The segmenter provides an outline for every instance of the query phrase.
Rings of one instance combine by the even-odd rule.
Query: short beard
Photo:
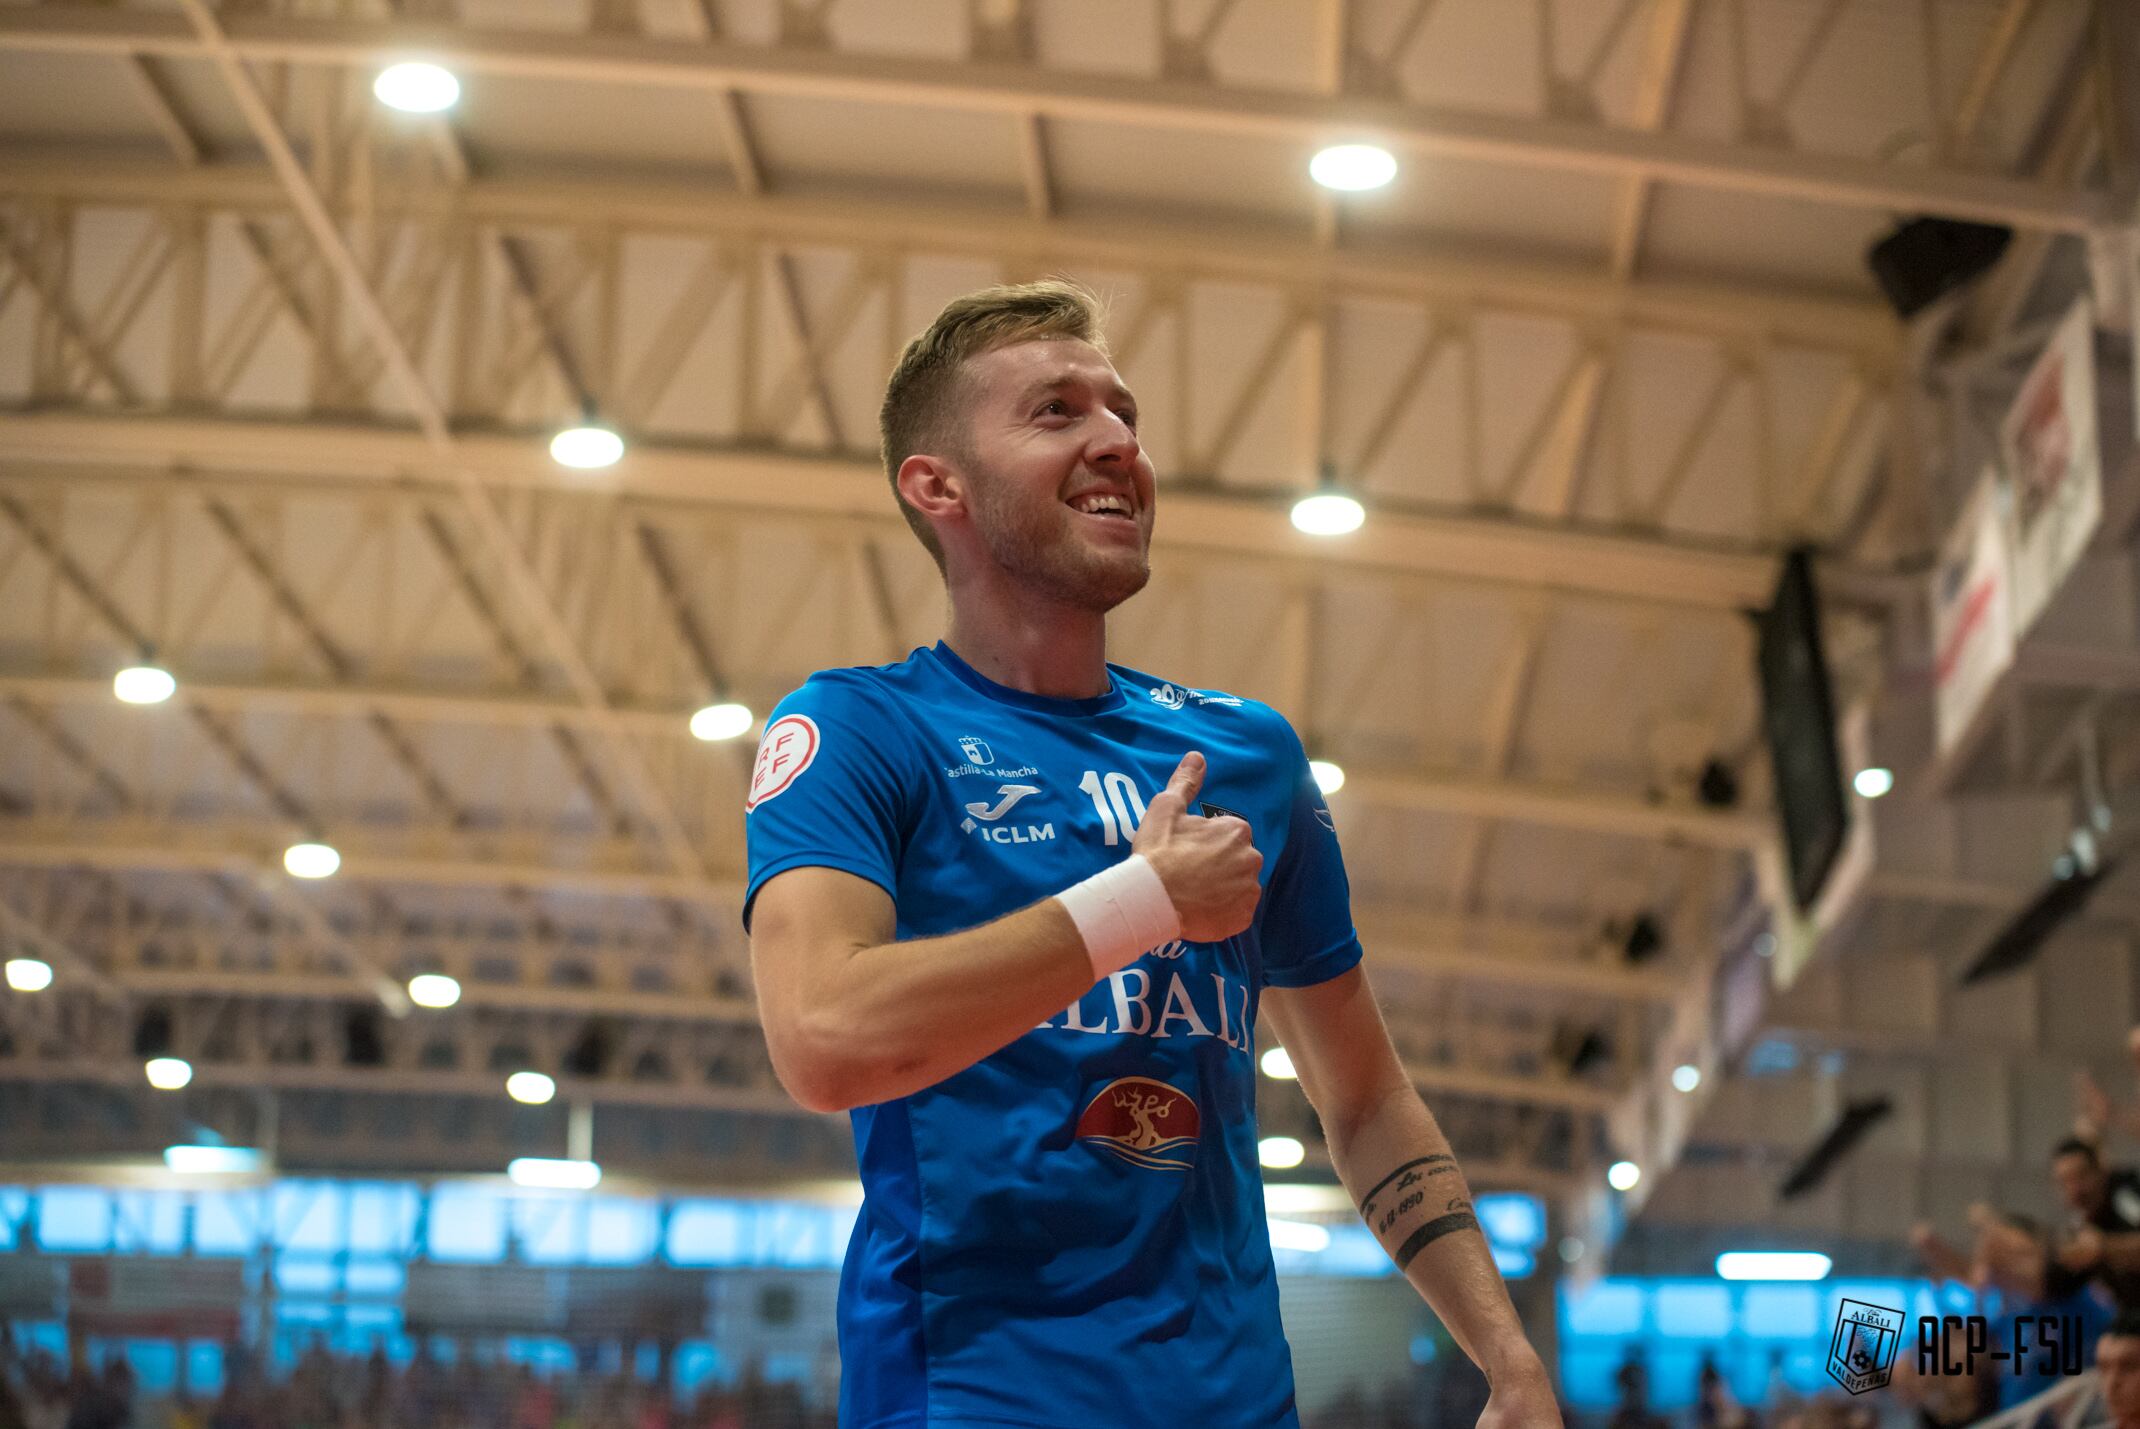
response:
[[[1002,485],[984,473],[970,483],[975,529],[990,557],[1000,567],[1056,604],[1104,614],[1140,592],[1150,579],[1149,551],[1139,550],[1136,560],[1096,558],[1089,547],[1065,539],[1064,529],[1039,510],[1020,509],[997,498]],[[977,471],[968,456],[960,459],[967,472]]]

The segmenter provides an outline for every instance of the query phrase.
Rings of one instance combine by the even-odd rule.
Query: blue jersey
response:
[[[749,894],[795,867],[832,867],[878,884],[894,899],[900,940],[964,931],[1049,896],[1125,857],[1146,805],[1192,748],[1208,758],[1200,812],[1242,816],[1263,856],[1264,891],[1250,929],[1216,944],[1168,942],[1094,985],[1078,1002],[975,1065],[915,1094],[851,1112],[865,1199],[845,1261],[837,1309],[842,1368],[840,1423],[848,1429],[966,1426],[1296,1426],[1292,1370],[1281,1327],[1256,1148],[1254,1030],[1261,988],[1309,986],[1351,969],[1361,957],[1334,828],[1294,731],[1269,706],[1109,667],[1110,692],[1092,699],[1045,698],[994,684],[941,644],[891,666],[821,671],[770,716],[748,797]]]

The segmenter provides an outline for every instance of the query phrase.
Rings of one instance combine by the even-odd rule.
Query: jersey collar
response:
[[[1037,712],[1077,717],[1088,717],[1116,710],[1126,702],[1122,682],[1111,665],[1107,667],[1110,684],[1107,694],[1085,698],[1057,698],[1030,693],[996,683],[975,670],[944,642],[940,641],[922,653],[932,658],[949,674],[985,697],[997,702]]]

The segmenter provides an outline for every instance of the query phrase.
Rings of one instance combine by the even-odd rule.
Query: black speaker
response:
[[[1623,946],[1626,961],[1630,964],[1639,964],[1656,955],[1664,946],[1663,932],[1653,915],[1646,912],[1638,915],[1627,929]]]
[[[1739,785],[1737,777],[1731,767],[1719,759],[1711,758],[1703,765],[1697,786],[1697,793],[1701,803],[1709,808],[1730,808],[1736,806],[1739,796]]]
[[[1563,1022],[1556,1026],[1550,1045],[1550,1054],[1571,1078],[1580,1078],[1593,1069],[1609,1063],[1612,1057],[1612,1045],[1600,1029],[1583,1027]]]
[[[384,1065],[386,1058],[382,1016],[376,1008],[359,1008],[347,1012],[344,1021],[345,1043],[345,1064],[352,1067],[378,1067]]]
[[[1870,248],[1866,260],[1885,295],[1900,316],[1907,319],[1990,269],[2001,257],[2014,235],[2010,227],[1926,217],[1905,221]]]
[[[172,1024],[169,1010],[159,1007],[151,1007],[144,1010],[137,1019],[133,1041],[135,1056],[151,1059],[169,1055],[172,1043]]]
[[[581,1034],[566,1050],[561,1059],[562,1070],[568,1075],[583,1079],[595,1079],[604,1075],[614,1049],[615,1037],[612,1029],[602,1021],[588,1023]]]

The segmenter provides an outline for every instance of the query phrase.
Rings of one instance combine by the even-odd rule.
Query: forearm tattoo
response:
[[[1429,1206],[1431,1200],[1440,1200],[1440,1210],[1408,1233],[1392,1257],[1401,1272],[1429,1244],[1447,1234],[1479,1227],[1469,1200],[1462,1195],[1435,1197],[1431,1180],[1457,1171],[1453,1155],[1435,1154],[1405,1162],[1378,1182],[1360,1203],[1363,1217],[1379,1239],[1385,1239],[1398,1225]]]

